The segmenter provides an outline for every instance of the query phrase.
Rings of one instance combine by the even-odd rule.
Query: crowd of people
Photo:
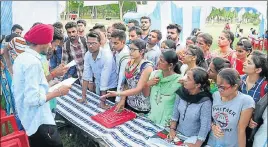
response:
[[[227,28],[219,34],[217,50],[212,48],[213,39],[212,35],[196,28],[189,36],[183,45],[180,36],[183,28],[177,24],[171,24],[166,27],[167,36],[162,36],[161,30],[154,30],[150,29],[152,21],[148,16],[140,17],[140,23],[136,20],[130,20],[127,25],[119,22],[107,27],[98,23],[87,32],[86,28],[86,20],[67,22],[64,27],[61,22],[57,22],[52,25],[44,24],[40,22],[35,23],[25,35],[21,36],[23,29],[18,23],[12,27],[12,34],[6,37],[6,44],[0,52],[5,57],[1,60],[2,86],[7,105],[6,110],[10,114],[14,113],[19,128],[25,130],[29,138],[31,147],[63,146],[55,124],[54,118],[56,103],[54,98],[68,94],[70,86],[63,86],[53,91],[48,91],[49,87],[63,80],[71,77],[78,78],[76,83],[82,86],[82,96],[77,102],[87,103],[86,91],[90,90],[100,96],[100,107],[109,110],[110,106],[105,102],[110,101],[115,103],[117,113],[126,108],[147,117],[154,123],[160,126],[169,128],[169,139],[173,140],[177,133],[186,136],[185,145],[191,147],[198,147],[207,145],[213,147],[238,147],[253,146],[258,147],[267,146],[267,117],[265,113],[267,109],[261,114],[254,114],[264,118],[262,123],[254,122],[253,115],[255,106],[260,100],[265,98],[268,88],[267,84],[268,68],[267,55],[263,52],[252,49],[251,41],[246,37],[240,38],[237,44],[233,45],[235,35]],[[248,138],[248,130],[255,127],[260,128],[253,139]],[[65,66],[74,59],[76,66],[70,67]]]

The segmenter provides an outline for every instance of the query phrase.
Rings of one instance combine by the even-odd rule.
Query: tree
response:
[[[124,1],[120,0],[122,1],[118,1],[120,13],[120,20],[123,20],[123,9]]]

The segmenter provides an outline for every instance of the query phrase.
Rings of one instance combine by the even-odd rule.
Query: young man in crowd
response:
[[[87,48],[86,41],[84,37],[80,37],[78,36],[77,25],[75,22],[68,22],[65,26],[65,28],[67,32],[68,38],[66,42],[65,41],[64,46],[62,49],[62,62],[60,63],[64,63],[67,64],[73,60],[75,60],[76,64],[76,66],[70,68],[67,75],[63,78],[74,77],[78,77],[81,83],[83,73],[84,65],[84,56],[87,50]]]
[[[82,94],[82,99],[78,100],[80,102],[86,102],[86,93],[87,89],[101,96],[106,94],[107,91],[112,90],[110,91],[116,90],[117,84],[116,64],[111,51],[107,50],[101,49],[101,38],[99,33],[97,32],[91,31],[87,36],[87,43],[89,50],[86,54],[85,56],[84,69],[83,75]],[[106,109],[105,100],[102,100],[100,106],[105,109]],[[110,100],[114,102],[115,98],[112,98],[108,100]]]
[[[147,42],[148,40],[149,35],[150,31],[151,23],[151,18],[146,16],[144,16],[140,18],[142,32],[141,39],[142,39]]]
[[[85,37],[86,35],[85,29],[86,27],[86,21],[84,20],[78,20],[77,23],[78,36]]]
[[[152,64],[153,62],[155,69],[159,60],[160,54],[161,56],[161,51],[158,45],[158,44],[162,38],[162,33],[158,30],[152,30],[149,35],[148,38],[147,47],[146,51],[147,50],[144,56],[144,59],[146,59],[152,62]]]
[[[13,34],[14,33],[20,36],[21,36],[23,30],[22,26],[18,25],[20,24],[16,24],[12,26],[11,33],[9,36],[8,34],[5,38],[5,42],[7,42],[7,40],[12,40],[10,38],[12,33]]]
[[[129,28],[128,32],[129,30],[129,40],[127,44],[128,44],[132,43],[130,42],[136,39],[141,38],[142,31],[140,27],[136,26],[132,26],[134,27]]]
[[[130,53],[129,49],[126,45],[126,35],[124,31],[120,30],[114,30],[111,35],[111,41],[112,47],[115,52],[115,57],[116,63],[117,69],[116,67],[116,72],[118,76],[118,80],[117,91],[120,91],[120,89],[123,79],[126,65],[130,58]],[[116,97],[116,101],[119,102],[120,98],[121,97]]]
[[[182,50],[183,48],[183,47],[180,43],[180,37],[179,39],[180,35],[181,31],[182,31],[182,27],[180,25],[176,24],[169,24],[167,27],[167,39],[171,39],[171,40],[175,41],[176,45],[176,51]]]
[[[113,32],[113,30],[117,29],[120,30],[124,30],[122,31],[126,32],[126,27],[123,23],[119,22],[112,24],[112,29],[111,27],[112,31],[111,32]]]
[[[106,30],[105,26],[101,24],[98,24],[94,26],[92,30],[98,32],[101,36],[101,48],[109,50],[111,50],[110,48],[109,41],[106,36]]]
[[[133,19],[131,19],[130,21],[129,19],[128,25],[127,23],[128,29],[129,29],[134,26],[140,27],[139,26],[139,22],[137,20]]]
[[[49,103],[46,103],[56,97],[65,95],[70,91],[70,86],[62,86],[52,92],[48,92],[49,86],[42,67],[41,58],[40,53],[47,53],[48,49],[51,45],[53,38],[54,28],[50,25],[40,24],[33,27],[26,33],[24,37],[27,42],[25,52],[21,53],[15,60],[13,67],[14,74],[13,75],[13,82],[12,82],[17,112],[23,126],[28,136],[31,147],[63,147],[53,116],[50,110]]]

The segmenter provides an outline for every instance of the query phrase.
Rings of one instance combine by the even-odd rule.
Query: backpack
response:
[[[66,51],[68,54],[69,58],[68,63],[72,61],[73,60],[71,55],[70,54],[70,50],[71,52],[70,47],[70,40],[69,38],[66,42]],[[85,37],[79,36],[81,37],[79,37],[83,45],[86,49],[86,50],[85,54],[88,50],[88,47],[87,46]]]
[[[262,83],[260,91],[260,97],[263,98],[263,97],[266,93],[265,92],[265,86],[267,85],[267,81],[266,80]]]

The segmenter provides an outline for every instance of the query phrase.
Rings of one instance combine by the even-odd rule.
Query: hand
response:
[[[105,103],[105,101],[101,101],[100,103],[100,107],[105,110],[110,109],[110,106]]]
[[[183,78],[182,78],[178,80],[178,83],[183,84],[185,83],[183,82],[187,81]]]
[[[185,145],[187,145],[189,147],[197,147],[197,145],[195,144],[189,143],[185,143]]]
[[[117,92],[115,91],[107,91],[107,94],[101,96],[100,99],[105,99],[109,97],[116,97],[117,96]]]
[[[66,95],[68,94],[70,89],[72,86],[73,85],[63,85],[58,88],[58,89],[60,92],[61,96]]]
[[[176,131],[172,129],[171,128],[169,133],[168,136],[167,136],[169,141],[173,141],[176,136]]]
[[[62,63],[63,64],[60,64],[57,68],[52,71],[53,73],[56,77],[61,76],[62,76],[68,71],[69,67],[68,67]]]
[[[8,67],[8,70],[12,76],[13,74],[13,70],[12,66],[10,67]]]
[[[82,99],[80,99],[76,100],[80,103],[84,103],[87,104],[86,96],[82,96]]]
[[[155,77],[153,78],[147,82],[147,85],[150,87],[155,85],[158,84],[159,80],[160,81],[159,77]]]
[[[259,125],[251,119],[249,125],[249,127],[253,129]]]
[[[223,131],[222,131],[220,126],[218,125],[212,125],[212,129],[213,133],[216,138],[220,138],[224,136],[224,135]]]
[[[114,111],[119,113],[122,112],[125,106],[125,100],[123,100],[121,99],[117,105]]]

